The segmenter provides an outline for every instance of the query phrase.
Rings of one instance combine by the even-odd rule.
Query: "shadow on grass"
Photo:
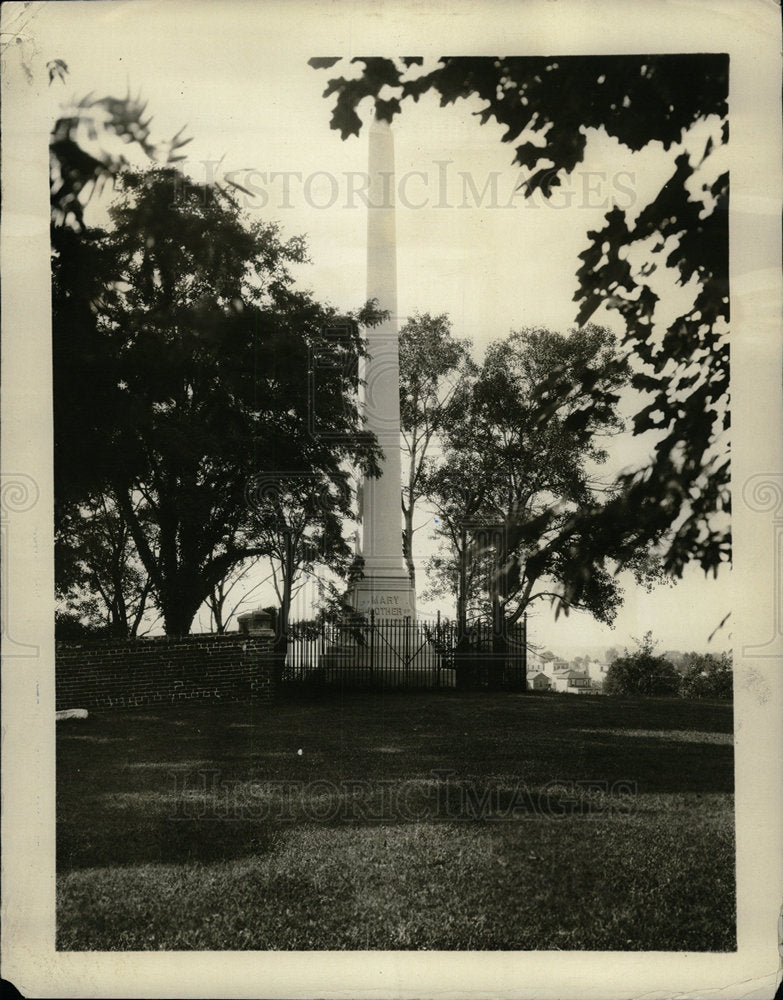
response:
[[[58,730],[58,870],[163,863],[211,863],[272,853],[284,832],[301,823],[328,826],[413,825],[423,820],[465,823],[556,821],[560,817],[625,817],[637,811],[645,798],[658,809],[657,795],[730,793],[733,789],[732,706],[661,700],[448,694],[333,696],[308,702],[284,702],[263,711],[245,704],[195,705],[94,714],[84,722],[62,724]],[[206,767],[222,782],[255,785],[296,782],[305,796],[284,822],[274,810],[233,811],[228,819],[199,817],[198,810],[183,813],[173,783],[173,775],[197,774]],[[340,785],[365,782],[359,799]],[[387,797],[396,790],[402,793],[391,807]]]
[[[139,809],[130,817],[127,810],[113,810],[104,806],[59,819],[57,841],[57,869],[60,874],[85,868],[128,867],[151,864],[211,864],[270,854],[280,845],[286,831],[305,825],[327,831],[342,828],[417,828],[421,822],[435,822],[450,826],[495,826],[499,824],[552,824],[567,818],[603,819],[629,815],[634,811],[634,800],[584,795],[578,786],[560,793],[501,787],[466,781],[404,795],[404,808],[389,808],[389,797],[382,792],[361,802],[337,796],[332,802],[305,803],[285,820],[273,808],[271,816],[255,819],[208,817],[173,818],[172,814]]]
[[[271,823],[236,820],[229,824],[217,821],[177,820],[166,814],[134,815],[130,822],[125,822],[121,813],[114,815],[109,811],[103,810],[98,813],[59,818],[57,832],[57,870],[61,873],[69,870],[150,864],[207,864],[266,854],[275,849],[280,834]]]

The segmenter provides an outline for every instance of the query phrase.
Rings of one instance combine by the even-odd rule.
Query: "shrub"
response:
[[[683,674],[681,682],[681,692],[684,698],[710,698],[728,700],[733,697],[733,681],[732,658],[730,653],[712,654],[702,654],[693,652],[686,655],[683,667]]]
[[[672,663],[663,656],[655,654],[655,644],[651,632],[647,632],[642,640],[637,640],[637,649],[632,652],[625,650],[625,654],[614,660],[610,666],[604,681],[603,691],[605,694],[658,696],[675,695],[680,691],[680,676]]]

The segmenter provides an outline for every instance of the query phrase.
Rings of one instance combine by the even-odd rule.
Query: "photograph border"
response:
[[[732,629],[735,647],[735,751],[738,902],[738,950],[731,954],[552,952],[326,952],[298,953],[62,953],[54,951],[54,692],[51,357],[49,264],[48,133],[45,56],[36,46],[36,20],[45,17],[47,4],[6,4],[3,9],[2,148],[3,211],[0,249],[2,272],[2,595],[3,855],[2,930],[3,974],[26,996],[82,996],[466,997],[479,996],[576,998],[647,997],[771,997],[779,980],[783,764],[780,759],[783,676],[783,471],[781,215],[780,8],[767,0],[708,0],[704,2],[650,1],[633,5],[613,0],[514,3],[488,0],[473,4],[368,3],[360,7],[349,0],[291,0],[264,4],[269,17],[290,19],[293,33],[310,40],[311,53],[386,54],[411,51],[424,54],[575,54],[726,51],[730,56],[730,234],[733,541],[734,545]],[[91,2],[95,18],[114,18],[122,31],[124,2]],[[154,19],[159,0],[144,5],[147,30],[154,31]],[[239,12],[247,4],[222,2],[215,5]]]

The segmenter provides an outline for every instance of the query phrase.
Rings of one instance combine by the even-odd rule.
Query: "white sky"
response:
[[[262,4],[153,4],[138,0],[134,3],[44,4],[36,16],[37,40],[45,59],[63,58],[71,69],[65,85],[51,85],[52,118],[63,101],[86,94],[123,96],[128,89],[148,99],[156,138],[166,139],[187,125],[187,173],[203,180],[214,162],[260,194],[246,203],[249,210],[282,223],[284,234],[307,233],[312,261],[300,278],[319,297],[347,310],[365,299],[365,212],[360,195],[350,196],[362,183],[349,175],[366,170],[366,134],[343,142],[328,126],[333,100],[320,97],[333,71],[316,71],[306,65],[307,57],[339,53],[302,48],[272,7]],[[456,336],[470,336],[478,348],[520,326],[542,324],[562,331],[574,324],[577,256],[587,245],[587,231],[599,225],[613,198],[622,208],[641,208],[671,171],[671,159],[653,148],[634,154],[597,133],[590,136],[586,161],[548,205],[539,195],[530,203],[511,195],[519,179],[511,145],[500,144],[501,129],[493,124],[479,125],[470,102],[441,110],[429,94],[395,120],[398,203],[398,304],[402,319],[414,311],[450,314]],[[731,627],[724,628],[708,647],[707,638],[730,609],[727,572],[710,581],[695,567],[676,588],[662,588],[649,596],[628,585],[626,603],[612,631],[580,613],[556,620],[542,605],[530,627],[530,639],[566,655],[628,644],[651,628],[664,649],[728,649]],[[612,468],[645,458],[636,441],[620,441]],[[600,317],[616,331],[622,329],[616,317]],[[391,39],[386,55],[397,55]],[[497,194],[491,208],[493,176]]]

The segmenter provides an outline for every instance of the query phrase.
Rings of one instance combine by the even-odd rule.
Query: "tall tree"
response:
[[[470,597],[470,587],[485,579],[487,612],[500,636],[538,599],[555,599],[560,607],[585,609],[604,622],[613,621],[622,596],[614,572],[614,551],[608,547],[580,569],[586,578],[577,592],[571,587],[574,553],[582,539],[577,529],[563,530],[582,507],[606,502],[607,487],[598,477],[598,470],[607,457],[603,439],[623,428],[616,410],[619,394],[629,381],[628,368],[618,356],[613,335],[601,327],[587,326],[565,336],[541,329],[523,330],[491,345],[477,375],[467,380],[455,399],[442,434],[445,446],[442,463],[426,477],[426,489],[440,516],[441,534],[453,559],[445,565],[463,603]],[[550,411],[545,424],[539,420],[536,403],[537,387],[554,369],[573,386],[571,394]],[[639,545],[632,563],[641,582],[655,575],[646,547]],[[588,371],[592,398],[601,397],[601,408],[591,406],[587,418],[582,408]],[[488,558],[492,561],[492,572],[486,572]]]
[[[607,213],[602,227],[587,234],[588,244],[575,266],[579,282],[577,323],[586,323],[602,305],[619,311],[625,322],[624,342],[633,358],[635,387],[650,394],[633,419],[635,434],[654,428],[660,433],[652,463],[620,479],[621,488],[611,506],[582,510],[581,562],[623,533],[631,561],[638,544],[667,532],[663,566],[676,577],[690,560],[713,572],[731,556],[729,519],[728,174],[717,154],[728,138],[728,56],[724,54],[442,58],[426,73],[421,58],[356,57],[360,71],[331,78],[323,96],[335,98],[331,125],[345,138],[360,131],[359,102],[372,96],[376,115],[390,122],[406,102],[434,90],[443,106],[469,97],[482,99],[481,124],[493,119],[506,128],[502,141],[515,144],[514,163],[523,171],[519,179],[526,197],[540,191],[546,198],[583,160],[591,130],[602,130],[635,152],[653,143],[670,155],[671,175],[635,219],[616,206]],[[668,271],[679,284],[695,290],[676,318],[660,319],[655,279]],[[311,59],[315,68],[333,68],[340,59]],[[708,131],[710,137],[688,144],[696,125]],[[553,380],[548,389],[549,399],[570,389]],[[583,586],[575,558],[571,584],[575,592]]]
[[[473,390],[477,376],[473,373],[464,375],[451,402],[447,420],[441,428],[439,460],[431,464],[422,482],[423,494],[436,512],[437,535],[444,543],[441,551],[430,558],[428,568],[432,583],[431,594],[452,593],[456,595],[457,624],[460,636],[465,635],[469,609],[480,615],[480,606],[486,595],[488,555],[477,551],[475,544],[476,537],[487,524],[483,513],[492,456],[485,448],[472,422]]]
[[[326,335],[337,319],[335,311],[295,288],[288,268],[306,259],[303,239],[282,240],[276,225],[246,219],[231,194],[214,186],[192,184],[172,167],[120,175],[121,197],[111,210],[112,230],[95,236],[87,254],[100,271],[77,278],[75,288],[88,291],[93,322],[82,326],[69,310],[69,293],[75,283],[61,280],[54,305],[55,353],[69,372],[83,365],[97,373],[98,395],[83,396],[90,383],[60,377],[55,398],[59,479],[68,486],[72,468],[63,432],[85,427],[92,451],[82,455],[87,478],[105,485],[127,525],[141,561],[150,578],[168,633],[186,634],[200,605],[235,564],[267,550],[254,536],[247,486],[255,472],[315,472],[326,480],[343,482],[345,462],[355,462],[372,472],[377,451],[373,437],[357,430],[355,363],[362,349],[357,317],[343,321],[348,334],[338,342]],[[55,270],[74,266],[67,253],[56,257]],[[85,488],[85,475],[81,471],[71,493]],[[371,312],[358,317],[372,323]]]
[[[270,577],[264,578],[246,587],[248,575],[256,564],[255,560],[249,559],[234,566],[231,571],[216,584],[205,602],[211,618],[212,631],[218,634],[224,634],[243,606],[247,606],[253,595]]]
[[[55,562],[58,624],[78,634],[86,619],[88,628],[135,636],[145,611],[151,585],[111,497],[101,492],[105,484],[94,473],[94,458],[101,445],[105,429],[96,426],[95,415],[110,415],[117,376],[97,324],[97,304],[115,276],[94,234],[85,225],[85,211],[92,198],[110,187],[131,158],[174,164],[184,159],[181,151],[190,140],[180,130],[170,141],[157,142],[153,137],[146,103],[128,91],[124,98],[88,95],[65,104],[50,134],[50,183],[52,267],[55,330],[53,375],[55,408]],[[65,83],[69,70],[63,59],[52,59],[47,65],[49,80]]]
[[[253,504],[254,534],[271,561],[274,588],[280,605],[277,620],[277,639],[279,651],[284,651],[293,596],[312,577],[314,595],[319,589],[315,574],[319,568],[329,568],[343,577],[347,576],[352,551],[343,534],[343,521],[352,515],[353,494],[348,477],[313,472],[306,474],[283,473],[273,476],[261,475],[253,485]]]
[[[410,317],[400,331],[399,340],[400,382],[400,415],[404,457],[408,457],[402,487],[403,533],[403,551],[411,582],[415,584],[414,538],[416,504],[424,496],[423,485],[428,463],[428,456],[446,416],[461,374],[472,367],[469,342],[455,340],[451,334],[451,322],[446,314],[435,316],[426,313]]]

